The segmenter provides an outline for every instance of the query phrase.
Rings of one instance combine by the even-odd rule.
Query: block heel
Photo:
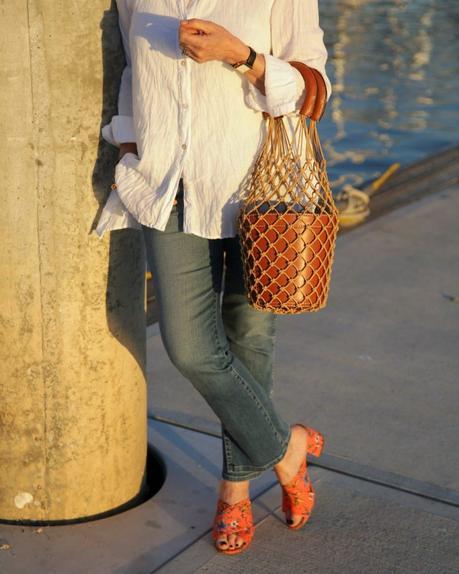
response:
[[[324,445],[324,438],[322,434],[318,431],[310,427],[307,427],[303,425],[299,425],[306,429],[308,434],[307,453],[316,457],[320,457],[323,451]]]

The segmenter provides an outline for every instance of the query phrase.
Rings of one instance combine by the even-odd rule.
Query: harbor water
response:
[[[329,55],[327,70],[333,85],[333,94],[319,129],[329,167],[329,174],[333,190],[338,192],[344,184],[359,185],[378,176],[394,162],[405,165],[448,147],[459,143],[459,0],[319,0],[320,21]]]

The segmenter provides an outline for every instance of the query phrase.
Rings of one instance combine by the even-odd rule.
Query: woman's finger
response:
[[[203,49],[207,44],[207,40],[204,36],[192,35],[184,35],[179,38],[179,44],[187,46],[192,47],[196,49]]]
[[[205,52],[204,52],[198,48],[198,49],[193,48],[185,47],[185,51],[184,54],[188,57],[189,57],[198,63],[202,63],[208,61],[209,59]]]
[[[187,39],[181,42],[181,46],[182,45],[186,48],[193,49],[195,52],[200,51],[205,51],[209,48],[208,47],[207,43],[202,41],[202,39],[197,39],[197,40],[193,38],[194,39]]]
[[[182,21],[185,23],[180,27],[179,40],[180,44],[189,50],[193,49],[193,59],[200,63],[212,60],[223,60],[225,46],[228,41],[229,33],[222,27],[211,22],[194,19],[189,21]],[[207,32],[200,35],[197,31],[199,26],[200,28],[203,22]],[[214,33],[208,33],[212,28]]]
[[[184,29],[192,29],[198,31],[202,31],[205,33],[210,33],[215,31],[218,26],[214,23],[210,21],[198,19],[192,19],[188,20],[184,20],[180,22],[183,24]]]
[[[183,43],[189,43],[195,45],[199,45],[199,44],[204,42],[205,41],[204,36],[193,34],[181,34],[179,37],[179,41]]]
[[[201,36],[207,34],[201,29],[197,28],[193,26],[180,25],[179,31],[179,35],[180,35]]]
[[[186,56],[192,59],[197,62],[199,61],[199,57],[197,55],[194,51],[190,49],[186,49],[184,53]]]

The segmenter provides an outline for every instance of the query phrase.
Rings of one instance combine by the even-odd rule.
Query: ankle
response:
[[[221,480],[219,487],[219,496],[221,499],[229,504],[234,504],[248,497],[249,493],[249,481],[231,481]]]
[[[286,449],[284,455],[280,461],[273,467],[275,471],[282,469],[288,465],[292,456],[294,450],[298,439],[297,434],[296,426],[292,425],[290,428],[290,436],[288,444]]]
[[[305,440],[305,433],[304,428],[300,425],[292,425],[291,430],[291,434],[287,449],[283,458],[274,466],[274,470],[278,478],[281,482],[284,482],[286,478],[291,477],[299,466],[306,453],[307,443]]]

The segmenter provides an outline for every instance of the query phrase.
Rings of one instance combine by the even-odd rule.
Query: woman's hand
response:
[[[247,60],[250,53],[249,47],[223,27],[210,21],[195,19],[181,21],[179,29],[179,42],[183,52],[198,63],[202,63],[214,60],[221,61],[230,64]],[[265,73],[265,57],[258,53],[251,71],[245,73],[246,78],[265,95],[264,77]]]
[[[135,142],[127,142],[125,143],[121,143],[119,149],[118,161],[127,153],[132,153],[137,154],[137,146]]]
[[[195,19],[181,21],[179,29],[179,42],[184,52],[188,56],[197,62],[202,63],[214,60],[221,61],[231,64],[248,59],[250,51],[249,47],[223,27],[210,21]]]

